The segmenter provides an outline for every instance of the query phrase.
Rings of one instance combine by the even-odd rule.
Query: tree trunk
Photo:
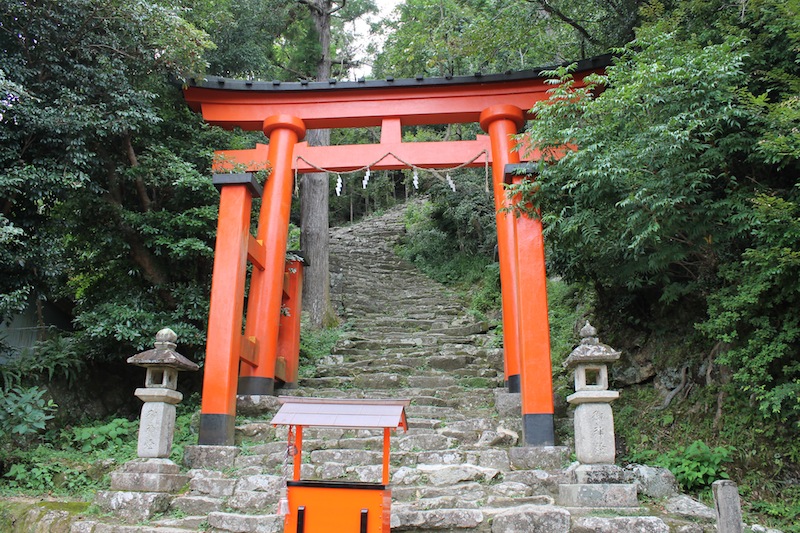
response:
[[[303,175],[301,190],[301,246],[307,263],[304,269],[303,296],[303,308],[307,313],[311,327],[322,328],[331,307],[329,289],[329,222],[328,218],[329,202],[329,186],[327,173],[311,173]],[[316,143],[329,143],[330,130],[313,130],[306,136],[310,145],[322,145]]]
[[[307,264],[304,270],[303,307],[308,314],[310,325],[315,328],[320,328],[326,325],[326,317],[334,317],[330,301],[329,262],[329,188],[328,175],[324,173],[304,174],[301,187],[301,247],[307,260]],[[317,66],[317,80],[323,81],[329,78],[331,73],[330,45],[331,41],[331,14],[335,11],[332,0],[299,0],[308,6],[317,32],[322,53]],[[312,130],[307,133],[307,140],[310,146],[328,146],[330,142],[330,130]]]

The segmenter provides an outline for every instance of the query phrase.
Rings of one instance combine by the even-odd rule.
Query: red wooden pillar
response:
[[[518,285],[520,279],[517,269],[516,252],[517,246],[514,216],[500,211],[509,206],[504,187],[504,166],[509,163],[520,163],[519,153],[513,150],[515,143],[512,138],[524,123],[524,114],[520,108],[510,105],[495,105],[484,110],[480,116],[480,124],[483,130],[489,133],[491,143],[493,187],[496,211],[501,288],[503,323],[505,378],[510,392],[520,392],[519,333],[520,322],[519,317]]]
[[[519,276],[524,282],[519,285],[520,348],[520,370],[522,395],[523,439],[525,444],[531,446],[551,446],[555,444],[553,416],[554,411],[546,276],[544,247],[541,220],[523,215],[516,218],[517,260]],[[517,169],[525,165],[506,165],[505,170],[506,182],[520,183],[526,177],[516,173]]]
[[[305,134],[306,129],[302,120],[290,115],[276,115],[266,119],[263,124],[263,131],[269,138],[268,156],[271,172],[267,180],[259,218],[256,240],[265,244],[263,252],[263,270],[254,269],[251,279],[245,337],[255,340],[254,347],[255,356],[252,362],[245,360],[242,364],[238,390],[239,394],[260,395],[273,394],[283,287],[286,250],[293,181],[292,160],[294,146]]]
[[[252,197],[261,195],[261,188],[250,173],[244,174],[219,174],[214,176],[214,182],[220,189],[220,203],[213,269],[201,410],[199,445],[233,445],[236,402],[236,384],[241,350],[242,330],[242,318],[247,258],[250,241],[250,217]]]

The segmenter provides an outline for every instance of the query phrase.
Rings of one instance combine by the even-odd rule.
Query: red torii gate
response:
[[[458,167],[484,150],[491,165],[497,222],[503,316],[505,378],[510,392],[521,392],[524,442],[528,445],[554,445],[553,404],[545,269],[541,222],[500,212],[511,203],[505,193],[506,165],[522,162],[512,136],[520,131],[535,102],[546,99],[548,86],[539,69],[505,74],[347,82],[265,82],[216,78],[189,81],[183,92],[189,105],[213,125],[263,131],[269,139],[269,145],[258,144],[254,149],[221,151],[216,171],[243,168],[250,172],[271,168],[264,190],[256,237],[249,235],[250,201],[262,191],[249,173],[220,177],[221,201],[213,274],[201,412],[199,445],[233,445],[237,387],[243,394],[272,394],[274,386],[285,256],[294,172],[316,172],[318,167],[338,173],[357,169],[388,170],[409,168],[407,164],[423,168]],[[441,142],[402,142],[402,126],[476,122],[489,134],[472,140]],[[379,144],[314,147],[302,141],[307,129],[368,127],[381,126]],[[586,75],[602,71],[610,62],[609,55],[578,62],[575,77],[579,84]],[[246,330],[242,336],[246,261],[254,263],[248,299]],[[483,165],[486,160],[478,158],[471,165]],[[539,154],[529,154],[527,160],[537,159]]]

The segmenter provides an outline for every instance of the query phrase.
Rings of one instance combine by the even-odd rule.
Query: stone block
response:
[[[276,491],[271,493],[260,491],[237,491],[227,500],[226,505],[232,509],[255,512],[261,512],[269,510],[274,511],[280,497],[280,491]]]
[[[509,393],[503,389],[499,389],[495,391],[495,408],[499,416],[504,418],[509,417],[521,417],[521,393]]]
[[[367,465],[363,466],[356,466],[352,469],[355,473],[358,481],[362,482],[381,483],[382,479],[383,468],[382,465]]]
[[[452,450],[440,450],[417,453],[416,462],[420,464],[460,464],[465,462],[465,456],[463,452],[454,449]]]
[[[171,508],[179,510],[187,516],[192,516],[207,515],[208,513],[222,510],[223,506],[222,500],[216,498],[205,496],[198,496],[189,495],[177,497],[171,502]]]
[[[402,380],[400,375],[392,373],[377,373],[373,374],[358,374],[353,380],[353,384],[355,388],[364,389],[390,389],[399,388],[403,385]]]
[[[664,509],[669,513],[685,518],[708,522],[712,522],[716,521],[716,514],[715,510],[710,508],[698,501],[686,495],[677,495],[667,500],[664,505]]]
[[[425,529],[464,529],[475,528],[483,522],[484,518],[483,513],[476,509],[436,509],[419,511],[398,509],[391,514],[391,529],[395,531]]]
[[[578,517],[573,520],[571,533],[628,533],[632,532],[641,533],[669,533],[670,529],[662,520],[656,517],[615,517],[611,518],[595,517]]]
[[[470,358],[463,355],[453,355],[449,356],[430,356],[427,361],[430,367],[442,370],[453,370],[463,368],[469,364]]]
[[[487,449],[476,451],[468,451],[466,455],[466,462],[484,467],[497,469],[502,471],[506,471],[510,470],[510,463],[507,450],[501,449]]]
[[[583,464],[613,464],[615,460],[615,440],[613,416],[611,405],[604,403],[579,404],[574,413],[575,440],[575,448],[577,460]]]
[[[629,473],[619,466],[610,464],[605,465],[597,464],[586,465],[580,464],[574,470],[575,482],[578,484],[604,484],[627,483],[631,482]]]
[[[666,468],[634,464],[626,467],[632,478],[631,482],[635,483],[640,494],[655,499],[662,499],[669,498],[678,494],[678,486],[675,476]]]
[[[484,431],[481,435],[476,444],[479,447],[506,447],[515,446],[519,440],[519,433],[501,427],[494,430]]]
[[[414,451],[437,450],[450,449],[456,446],[457,442],[455,439],[437,434],[421,434],[417,435],[412,435],[402,436],[395,439],[395,444],[400,451]]]
[[[224,498],[232,495],[234,491],[236,480],[219,477],[194,477],[190,482],[190,487],[192,491],[215,498]]]
[[[550,494],[554,496],[558,494],[558,485],[567,481],[566,477],[560,474],[554,475],[542,470],[522,470],[518,471],[505,472],[504,481],[511,482],[518,482],[523,483],[531,487],[534,493]]]
[[[156,514],[165,512],[169,507],[173,496],[162,492],[137,492],[115,491],[98,491],[93,502],[106,512],[112,513],[123,520],[129,522],[139,522],[151,519]]]
[[[325,463],[316,468],[315,473],[315,477],[319,479],[328,480],[345,479],[347,472],[347,465],[340,463]]]
[[[569,448],[562,446],[544,446],[540,447],[524,447],[510,448],[508,452],[512,470],[561,470],[564,465],[568,463],[569,453]]]
[[[493,495],[514,498],[518,498],[531,495],[532,491],[528,485],[517,482],[503,482],[490,486],[490,490]]]
[[[235,491],[253,491],[276,492],[280,491],[283,481],[282,477],[274,475],[249,475],[239,479],[236,485]]]
[[[244,515],[231,513],[215,512],[208,515],[208,523],[212,528],[233,533],[282,533],[283,529],[284,521],[283,517],[274,515]]]
[[[408,383],[410,387],[429,389],[440,389],[457,385],[456,379],[452,376],[445,374],[434,376],[409,376]]]
[[[237,414],[245,416],[252,416],[263,415],[267,413],[276,413],[279,409],[281,404],[276,396],[268,395],[237,395]]]
[[[231,468],[235,465],[235,460],[239,453],[239,448],[234,446],[225,446],[198,445],[194,446],[186,446],[184,450],[184,456],[183,460],[185,465],[190,468],[210,469],[223,470]]]
[[[399,467],[393,474],[391,479],[392,485],[413,485],[419,482],[423,476],[422,472],[414,468],[406,467]]]
[[[638,507],[637,493],[635,484],[561,484],[559,488],[559,492],[557,500],[560,505],[567,507],[588,507],[603,508]]]
[[[453,485],[465,481],[488,481],[497,477],[500,472],[494,469],[480,467],[473,465],[463,464],[465,465],[419,465],[418,470],[425,474],[432,485],[439,486]]]
[[[111,482],[111,489],[118,491],[159,492],[163,492],[172,493],[177,492],[187,484],[190,478],[186,475],[164,474],[138,473],[113,472],[110,474]]]
[[[382,452],[359,450],[317,450],[310,453],[310,459],[313,464],[332,463],[338,463],[351,465],[382,464]]]
[[[173,404],[162,402],[148,402],[143,405],[141,413],[137,452],[139,457],[146,458],[168,458],[171,452],[176,415],[176,408]],[[142,389],[147,390],[168,390],[166,389]]]
[[[121,469],[110,474],[112,491],[155,492],[177,492],[189,482],[189,476],[180,474],[179,467],[169,459],[153,458],[155,459],[141,459],[130,461],[123,465]]]
[[[741,504],[738,488],[735,482],[728,480],[717,480],[712,485],[712,490],[714,498],[717,521],[717,529],[718,533],[742,533],[743,527]]]
[[[495,516],[492,522],[492,533],[568,533],[570,529],[570,513],[565,509],[544,505],[525,505],[508,510]]]

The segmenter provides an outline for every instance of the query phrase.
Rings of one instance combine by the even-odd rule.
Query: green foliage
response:
[[[753,199],[749,219],[751,242],[738,261],[725,265],[719,274],[727,284],[709,297],[709,319],[700,326],[707,335],[728,345],[717,361],[734,369],[734,377],[743,390],[754,395],[759,404],[759,409],[767,416],[778,416],[784,421],[791,418],[800,423],[800,365],[796,356],[800,347],[800,319],[796,313],[800,301],[800,251],[796,248],[800,238],[800,206],[776,196],[760,195]]]
[[[638,20],[639,0],[624,0],[613,6],[598,0],[578,2],[571,0],[531,0],[527,2],[512,0],[445,0],[407,0],[396,8],[397,17],[384,23],[384,31],[388,33],[385,44],[374,65],[374,74],[379,77],[388,75],[410,77],[420,74],[427,76],[468,75],[477,71],[492,72],[527,69],[606,53],[612,47],[621,45],[629,39]]]
[[[55,378],[65,380],[67,384],[73,384],[85,367],[85,362],[78,351],[74,338],[55,333],[44,340],[37,342],[32,350],[26,350],[12,358],[0,367],[5,389],[21,384],[25,380],[29,381],[38,377],[46,377],[49,382]]]
[[[736,448],[732,446],[718,446],[712,449],[705,442],[698,440],[685,447],[681,447],[663,454],[658,455],[654,458],[653,464],[667,468],[674,474],[681,487],[687,491],[694,492],[709,488],[714,481],[729,478],[725,465],[731,462]]]
[[[304,376],[309,375],[313,373],[313,369],[319,359],[330,354],[333,347],[344,331],[344,327],[336,327],[310,328],[306,323],[301,324],[300,347],[299,351],[300,361],[300,374]]]
[[[57,407],[52,400],[45,398],[46,390],[35,387],[23,388],[16,387],[0,391],[0,447],[12,442],[18,446],[26,446],[31,442],[32,438],[45,430],[47,421],[52,419]]]
[[[76,456],[59,452],[48,446],[40,446],[28,452],[18,452],[12,457],[13,461],[4,473],[0,479],[0,488],[3,488],[3,480],[6,489],[15,492],[39,494],[45,493],[66,494],[83,497],[97,489],[99,484],[97,477],[90,472],[93,467]]]
[[[123,418],[116,418],[107,423],[99,425],[74,427],[63,431],[62,439],[67,445],[85,453],[94,452],[127,446],[134,441],[138,430],[138,422],[131,421]]]
[[[696,26],[699,11],[709,16],[707,3],[686,1],[667,12],[657,3],[644,11],[647,21],[604,76],[589,77],[586,86],[576,83],[567,69],[557,69],[548,101],[537,104],[526,138],[543,153],[537,179],[512,188],[512,193],[521,193],[542,213],[551,271],[573,281],[589,281],[598,292],[598,309],[617,324],[651,333],[667,322],[684,331],[701,322],[708,352],[717,343],[720,363],[732,366],[742,390],[756,395],[765,416],[797,417],[797,368],[789,354],[797,353],[799,325],[792,313],[800,286],[796,273],[797,199],[796,173],[799,162],[788,149],[781,158],[767,157],[764,147],[785,120],[784,108],[794,106],[794,97],[785,87],[795,87],[799,79],[797,66],[785,57],[768,55],[766,34],[791,40],[795,52],[800,44],[791,24],[745,8],[737,18],[714,2],[719,13],[711,26]],[[772,62],[768,77],[761,71],[767,56]],[[774,87],[759,97],[750,91]],[[781,88],[774,82],[778,77],[787,84]],[[791,134],[781,142],[791,146]]]

